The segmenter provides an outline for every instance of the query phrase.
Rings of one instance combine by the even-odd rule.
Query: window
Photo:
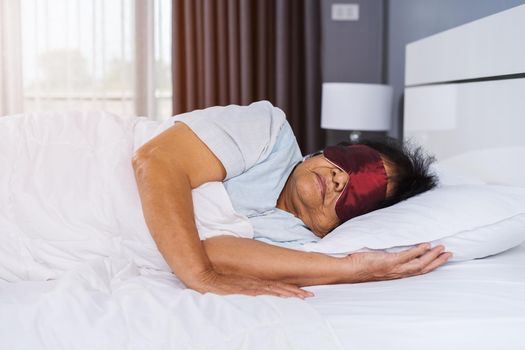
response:
[[[23,111],[64,110],[105,110],[124,115],[145,115],[159,120],[171,116],[171,0],[110,0],[22,0],[20,8],[20,24],[22,40]]]

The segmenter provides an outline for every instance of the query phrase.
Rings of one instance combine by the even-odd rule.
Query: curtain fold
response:
[[[320,128],[321,77],[320,52],[320,0],[173,0],[173,40],[172,51],[173,115],[215,105],[239,104],[246,105],[256,100],[267,99],[286,113],[303,152],[312,152],[324,147],[324,135]]]
[[[21,22],[20,3],[16,1],[4,0],[0,0],[0,116],[19,113],[23,112],[23,97],[22,66],[21,29]]]

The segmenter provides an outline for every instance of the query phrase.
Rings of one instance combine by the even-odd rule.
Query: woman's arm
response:
[[[199,238],[194,219],[191,190],[207,182],[224,180],[226,172],[220,161],[194,133],[185,124],[177,123],[141,147],[134,155],[133,166],[145,219],[150,232],[164,258],[172,270],[188,287],[201,292],[212,292],[220,294],[247,294],[252,295],[265,294],[306,297],[310,294],[295,286],[273,281],[263,281],[257,278],[229,273],[220,273],[214,270]]]
[[[409,250],[399,253],[372,252],[368,253],[356,253],[344,258],[336,258],[323,254],[298,251],[271,245],[249,239],[227,236],[220,236],[208,239],[204,243],[206,251],[216,270],[228,273],[237,273],[249,275],[268,280],[277,280],[301,286],[342,283],[351,283],[402,278],[427,273],[444,264],[450,257],[452,253],[443,253],[443,246],[438,246],[428,250],[428,244],[422,244]]]

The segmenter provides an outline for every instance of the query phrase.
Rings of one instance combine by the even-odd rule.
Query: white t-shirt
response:
[[[224,107],[212,107],[175,116],[172,121],[185,123],[200,138],[222,163],[227,173],[224,184],[235,211],[247,217],[253,226],[255,239],[284,246],[295,246],[319,240],[302,222],[291,214],[275,207],[278,197],[294,167],[303,159],[291,128],[283,112],[267,101],[259,101],[246,106],[231,105]]]

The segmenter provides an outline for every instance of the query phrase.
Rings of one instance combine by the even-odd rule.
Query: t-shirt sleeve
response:
[[[174,122],[184,122],[200,138],[222,163],[226,171],[226,180],[241,174],[268,157],[286,120],[284,113],[267,101],[259,101],[246,106],[233,105],[212,107],[181,114],[174,117]]]

